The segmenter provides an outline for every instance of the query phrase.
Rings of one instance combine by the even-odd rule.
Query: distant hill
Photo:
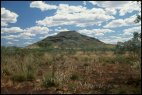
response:
[[[99,47],[97,48],[102,47],[113,47],[113,45],[109,44],[104,44],[106,43],[102,42],[95,38],[89,37],[81,34],[75,31],[64,31],[62,32],[61,32],[54,36],[50,36],[42,40],[31,45],[27,46],[27,48],[67,48],[65,49],[72,48],[76,49],[80,48],[78,49],[83,48],[94,48]]]

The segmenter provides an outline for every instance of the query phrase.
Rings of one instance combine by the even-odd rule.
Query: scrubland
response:
[[[1,85],[2,93],[26,93],[24,94],[35,93],[41,94],[45,93],[47,94],[52,93],[56,94],[71,93],[71,94],[75,93],[79,94],[83,93],[92,94],[141,94],[141,62],[140,57],[132,55],[128,53],[122,54],[117,54],[112,51],[75,51],[71,50],[61,51],[42,51],[23,49],[13,51],[7,50],[2,50],[1,55]]]

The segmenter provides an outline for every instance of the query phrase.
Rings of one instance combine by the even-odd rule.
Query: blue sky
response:
[[[127,1],[2,1],[1,4],[1,45],[4,46],[17,46],[22,47],[34,43],[47,37],[57,35],[59,32],[69,30],[75,30],[81,34],[96,38],[106,43],[115,44],[119,41],[123,42],[128,40],[132,37],[132,33],[135,31],[140,32],[141,30],[141,22],[139,23],[134,23],[135,18],[139,14],[141,15],[140,10],[141,12],[141,6],[137,2]]]

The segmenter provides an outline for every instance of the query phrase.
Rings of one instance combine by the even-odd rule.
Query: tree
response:
[[[122,42],[117,42],[116,49],[115,53],[119,53],[120,54],[124,53],[124,43]]]
[[[134,22],[137,23],[139,23],[141,20],[141,16],[139,15],[138,14]]]
[[[141,20],[141,15],[137,15],[137,16],[134,22],[137,23],[139,23]],[[141,1],[137,1],[137,2],[140,6],[141,9]],[[140,10],[140,12],[141,12],[141,11]]]
[[[116,46],[116,53],[125,53],[127,51],[131,53],[131,54],[135,56],[138,55],[139,57],[140,53],[141,47],[141,42],[140,35],[142,35],[137,32],[134,32],[133,34],[133,38],[123,43],[124,42],[118,42]]]

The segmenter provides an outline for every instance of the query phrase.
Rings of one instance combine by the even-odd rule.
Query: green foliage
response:
[[[137,23],[139,23],[141,20],[141,16],[139,15],[137,15],[137,17],[134,22]]]
[[[26,76],[27,80],[31,80],[35,79],[35,70],[34,69],[31,65],[27,65],[27,69]]]
[[[31,81],[35,79],[35,72],[33,70],[29,70],[27,71],[21,72],[23,71],[19,72],[15,72],[13,75],[12,73],[12,80],[20,82],[25,81]]]
[[[16,66],[14,66],[15,64],[11,63],[13,64],[13,66],[12,68],[8,68],[10,69],[12,73],[11,72],[12,78],[15,82],[16,81],[22,82],[23,81],[33,81],[36,77],[37,69],[37,65],[32,63],[32,59],[33,61],[32,56],[27,56],[29,57],[25,57],[22,59],[24,60],[18,63],[17,62]]]
[[[124,43],[120,42],[118,42],[116,46],[115,53],[122,54],[123,54],[125,50],[124,47]]]
[[[3,67],[2,71],[2,75],[10,75],[11,73],[8,67],[6,66],[4,67]]]
[[[71,80],[78,80],[78,75],[74,74],[73,73],[70,77]]]
[[[27,79],[25,73],[17,73],[19,74],[15,74],[12,76],[12,80],[20,82],[26,81]]]
[[[126,64],[132,64],[132,62],[129,58],[122,55],[117,55],[114,59],[115,63],[118,63],[123,64],[121,63]]]
[[[101,56],[99,59],[99,62],[104,63],[114,64],[115,62],[115,58],[111,57],[105,57]]]
[[[99,62],[103,63],[104,64],[108,64],[106,63],[113,64],[117,63],[121,64],[123,63],[124,64],[131,64],[137,60],[139,59],[135,59],[131,57],[125,57],[127,56],[120,54],[115,55],[117,56],[112,57],[108,57],[102,56],[99,58]]]
[[[86,63],[82,66],[86,66],[85,67],[90,65]]]
[[[48,88],[49,87],[53,87],[58,85],[55,81],[55,79],[50,75],[45,75],[47,76],[43,77],[43,81],[42,84],[43,86]]]
[[[140,35],[142,35],[136,32],[133,33],[133,38],[123,43],[124,42],[119,42],[117,43],[115,53],[120,53],[118,54],[122,53],[121,54],[126,52],[127,51],[132,52],[135,56],[137,54],[138,56],[141,49],[141,39]]]

